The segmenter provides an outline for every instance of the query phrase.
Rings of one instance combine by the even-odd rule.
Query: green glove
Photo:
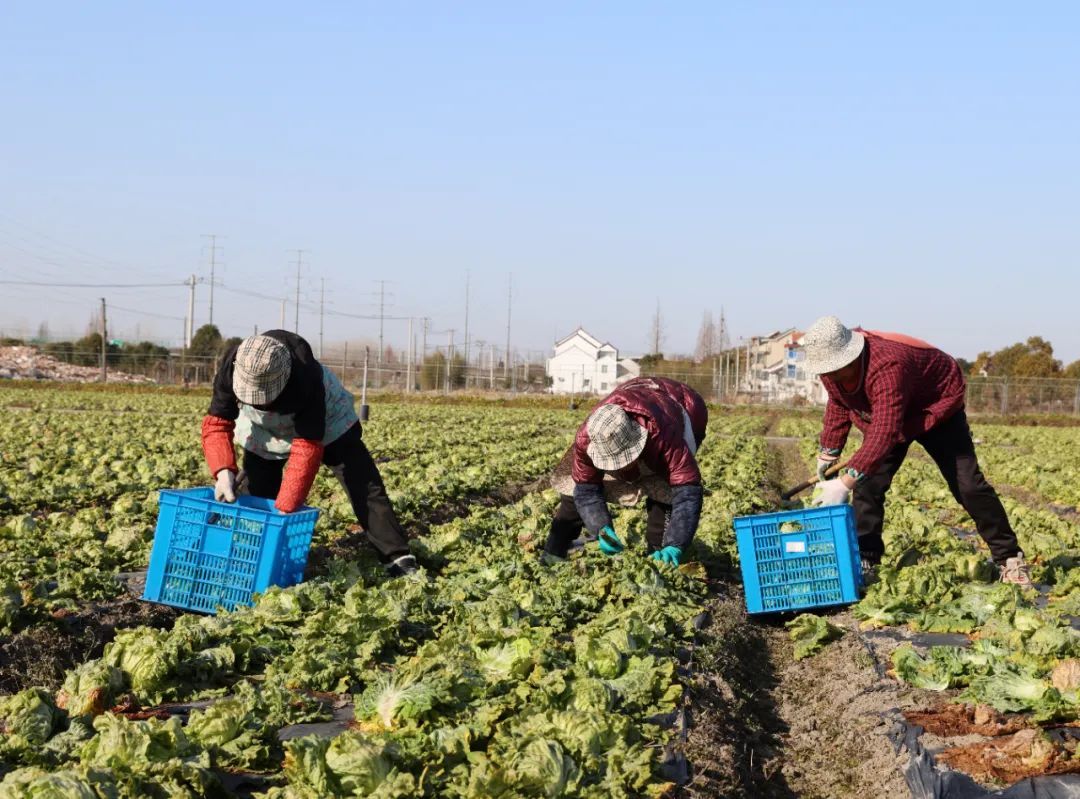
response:
[[[602,528],[598,537],[599,549],[603,554],[611,556],[620,554],[624,549],[624,545],[615,532],[613,528],[609,525]]]
[[[681,548],[674,546],[667,546],[659,550],[655,551],[651,554],[652,559],[671,565],[675,566],[679,565],[682,552]]]

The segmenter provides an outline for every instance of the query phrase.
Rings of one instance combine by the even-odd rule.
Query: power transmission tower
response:
[[[299,330],[300,294],[301,284],[301,276],[303,263],[302,259],[303,255],[306,251],[301,249],[294,250],[297,259],[296,264],[296,301],[294,319],[294,332],[298,334]]]
[[[504,364],[503,377],[505,382],[508,374],[510,355],[511,327],[512,293],[512,272],[508,277],[507,314],[506,337],[506,343]]]
[[[106,299],[102,296],[101,301],[101,382],[106,384],[107,380],[107,334],[106,311]]]
[[[384,342],[385,301],[386,297],[385,286],[390,281],[382,280],[378,280],[379,290],[379,350],[377,358],[377,365],[381,368],[383,360]]]
[[[467,388],[468,385],[469,355],[470,351],[469,323],[470,277],[469,270],[466,271],[465,294],[465,312],[464,335],[465,382]]]
[[[209,324],[213,325],[214,299],[215,272],[216,270],[216,255],[218,250],[223,249],[216,245],[217,234],[203,234],[203,237],[209,239],[210,264],[210,283],[209,306]]]
[[[323,355],[324,323],[325,280],[325,278],[320,278],[320,299],[319,344],[318,357],[321,362]]]
[[[193,322],[195,303],[195,293],[196,277],[193,273],[190,277],[189,286],[190,291],[189,296],[187,318],[185,326],[185,347],[190,349],[193,336]]]

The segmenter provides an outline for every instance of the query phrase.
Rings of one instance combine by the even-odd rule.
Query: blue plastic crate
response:
[[[238,605],[250,605],[254,594],[262,592],[272,585],[289,586],[302,581],[318,511],[307,507],[289,515],[274,511],[274,500],[247,496],[239,496],[236,503],[214,502],[212,487],[182,490],[162,490],[157,524],[143,599],[205,613],[216,613],[219,607],[231,609]]]
[[[852,506],[840,505],[735,518],[734,523],[748,613],[752,614],[796,610],[851,603],[859,599],[862,575]],[[792,528],[792,532],[781,532],[781,525]]]

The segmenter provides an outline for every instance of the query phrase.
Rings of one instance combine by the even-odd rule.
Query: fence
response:
[[[969,379],[967,391],[967,408],[969,413],[979,413],[1009,415],[1014,414],[1045,414],[1080,415],[1080,380],[1048,378],[1014,378],[979,377]]]
[[[442,392],[463,391],[510,391],[541,394],[549,389],[544,364],[517,362],[508,370],[500,363],[465,365],[463,359],[454,358],[449,360],[441,353],[429,354],[427,359],[414,365],[398,360],[380,365],[370,358],[366,368],[362,354],[356,358],[340,353],[323,359],[351,390],[360,391],[366,374],[368,388],[408,391],[411,377],[413,390]],[[1006,415],[1031,414],[1080,415],[1080,380],[1051,378],[972,377],[967,382],[967,408],[969,413]],[[219,356],[196,356],[180,352],[144,353],[119,348],[108,352],[108,369],[148,377],[161,384],[205,385],[211,381],[216,370]],[[773,405],[779,407],[808,405],[802,397],[788,397],[778,401],[776,392],[748,391],[744,380],[738,385],[733,375],[719,383],[710,370],[666,370],[662,368],[641,370],[643,375],[666,376],[689,383],[712,402]],[[100,362],[100,352],[70,350],[44,353],[63,363],[96,367]]]

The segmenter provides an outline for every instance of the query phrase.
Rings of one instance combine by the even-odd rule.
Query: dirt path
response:
[[[792,646],[781,620],[761,622],[765,649],[760,660],[769,663],[774,684],[771,693],[775,716],[781,728],[776,766],[793,795],[805,799],[836,799],[875,796],[884,799],[903,799],[910,796],[900,768],[901,762],[886,734],[891,726],[890,713],[894,708],[910,706],[916,701],[910,690],[885,675],[887,654],[868,648],[859,637],[855,621],[847,610],[830,614],[831,622],[851,632],[816,656],[798,662],[792,659]],[[798,442],[769,441],[773,456],[771,475],[776,493],[809,477],[809,468],[799,453]]]

